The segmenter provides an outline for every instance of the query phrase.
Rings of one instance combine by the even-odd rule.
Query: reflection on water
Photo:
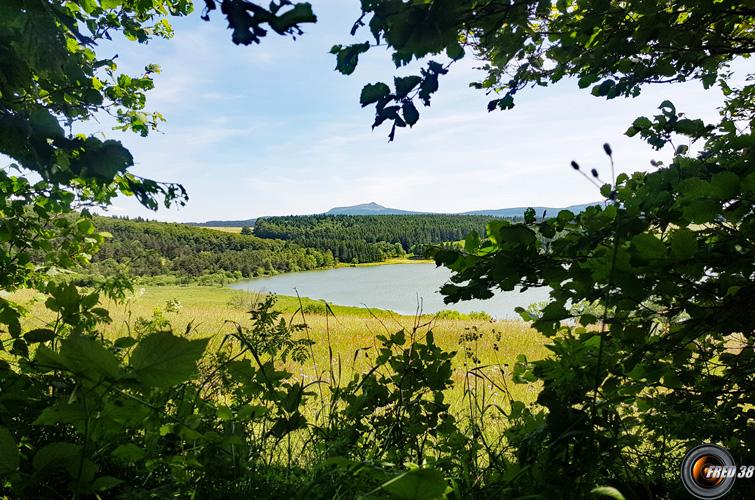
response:
[[[348,267],[326,270],[284,274],[241,282],[230,285],[235,289],[275,293],[283,295],[295,295],[296,291],[303,297],[322,299],[334,304],[388,309],[403,314],[414,314],[420,307],[423,313],[435,313],[446,308],[466,313],[477,311],[483,311],[498,319],[515,319],[519,316],[513,311],[517,306],[526,307],[532,303],[548,300],[548,289],[530,289],[523,293],[517,291],[507,292],[497,292],[493,298],[482,301],[478,300],[462,302],[455,304],[444,304],[438,289],[450,279],[450,270],[427,263],[385,265],[366,267]]]

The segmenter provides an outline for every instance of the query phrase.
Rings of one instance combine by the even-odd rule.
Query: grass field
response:
[[[375,262],[352,264],[354,263],[338,263],[336,267],[368,267],[395,264],[407,264],[430,263],[434,263],[434,261],[430,259],[416,259],[410,254],[405,255],[407,256],[387,259],[381,262]]]
[[[454,363],[455,388],[450,396],[452,401],[458,401],[462,395],[463,382],[466,375],[465,363],[470,361],[460,340],[474,331],[479,338],[466,345],[482,365],[487,365],[493,376],[500,378],[503,373],[513,396],[531,401],[535,387],[511,384],[510,372],[518,354],[524,354],[530,359],[540,359],[546,354],[545,339],[521,321],[490,321],[465,317],[459,319],[401,316],[390,311],[331,305],[334,316],[326,313],[324,302],[279,295],[276,307],[286,319],[298,323],[306,322],[308,329],[300,334],[315,340],[313,360],[302,366],[289,363],[288,369],[307,379],[313,379],[330,365],[328,338],[332,349],[334,364],[342,367],[342,382],[346,382],[354,371],[364,371],[368,368],[376,350],[376,335],[390,333],[403,329],[409,332],[417,324],[428,324],[417,331],[421,335],[432,329],[437,344],[446,350],[459,351]],[[150,319],[156,312],[168,319],[177,334],[190,330],[190,336],[213,337],[208,349],[217,348],[224,336],[236,328],[231,321],[249,326],[248,311],[261,297],[257,294],[220,287],[186,286],[155,286],[139,288],[126,304],[116,304],[107,300],[102,305],[109,310],[113,321],[101,329],[106,337],[115,338],[132,334],[138,318]],[[30,312],[26,322],[29,328],[39,327],[54,319],[43,305],[44,297],[25,292],[14,295],[13,299],[26,305]]]
[[[231,233],[240,234],[242,227],[240,226],[236,227],[232,227],[228,226],[229,227],[207,226],[203,226],[204,228],[218,231]]]

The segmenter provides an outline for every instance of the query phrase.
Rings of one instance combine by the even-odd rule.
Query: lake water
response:
[[[347,267],[325,270],[283,274],[236,283],[231,288],[250,291],[276,293],[282,295],[295,295],[297,291],[303,297],[325,300],[332,304],[367,307],[391,310],[401,314],[413,315],[420,306],[423,313],[431,314],[446,309],[456,310],[464,313],[483,311],[498,319],[519,319],[514,310],[517,306],[526,307],[532,303],[547,300],[549,290],[542,288],[530,289],[523,293],[518,291],[499,292],[492,298],[484,301],[476,300],[444,305],[439,289],[444,283],[448,282],[451,272],[447,269],[428,263],[383,265],[366,267]]]

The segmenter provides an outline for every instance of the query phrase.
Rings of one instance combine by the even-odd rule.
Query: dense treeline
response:
[[[195,277],[210,273],[224,272],[241,277],[253,277],[273,273],[307,270],[334,265],[334,259],[330,252],[304,247],[294,242],[280,241],[222,232],[178,224],[129,220],[99,217],[95,219],[96,229],[113,234],[94,257],[95,268],[104,274],[110,274],[119,266],[126,265],[131,274],[137,276],[152,276],[168,274]]]
[[[324,251],[329,251],[341,262],[373,262],[404,255],[407,251],[418,254],[423,245],[461,240],[473,230],[484,235],[486,223],[495,218],[487,216],[427,214],[429,215],[387,215],[371,216],[323,215],[268,217],[258,219],[254,229],[255,236],[294,241],[308,247]]]

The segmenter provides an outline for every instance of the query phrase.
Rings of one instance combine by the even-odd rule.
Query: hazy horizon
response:
[[[469,212],[477,212],[518,209],[525,209],[530,207],[539,208],[567,208],[572,206],[601,203],[600,199],[577,204],[560,206],[554,206],[536,205],[532,204],[519,206],[493,207],[486,207],[460,212],[433,212],[424,210],[410,211],[406,210],[401,207],[387,206],[381,203],[373,201],[349,205],[344,205],[334,206],[321,212],[282,213],[280,214],[257,214],[246,216],[217,219],[194,220],[188,221],[171,221],[148,216],[140,216],[151,220],[160,220],[166,222],[191,223],[204,223],[214,221],[244,221],[266,217],[279,216],[290,216],[321,215],[337,209],[346,209],[371,205],[377,205],[384,209],[405,211],[411,214],[461,215],[469,214]],[[119,214],[111,213],[103,213],[103,215],[119,216]]]

